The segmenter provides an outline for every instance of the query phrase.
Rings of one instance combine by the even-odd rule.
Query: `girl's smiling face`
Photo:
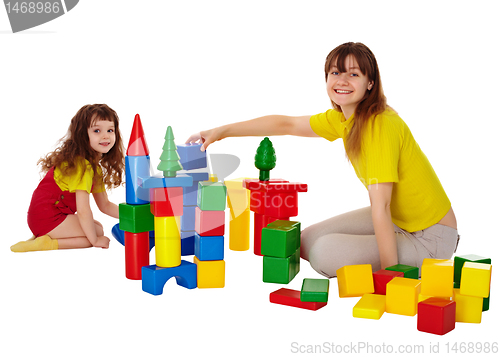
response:
[[[341,72],[335,60],[331,67],[327,77],[327,92],[330,99],[341,108],[347,120],[353,114],[358,104],[364,99],[366,92],[372,88],[373,84],[366,75],[363,74],[354,56],[350,55],[346,57],[344,68],[346,72]]]
[[[94,122],[88,129],[89,142],[92,149],[99,153],[103,154],[109,152],[114,145],[116,140],[115,129],[115,124],[111,121],[100,120]]]

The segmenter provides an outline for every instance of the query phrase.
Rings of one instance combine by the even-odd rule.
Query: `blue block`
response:
[[[181,256],[195,255],[194,254],[194,250],[195,232],[193,231],[181,231]]]
[[[177,284],[186,288],[192,289],[197,287],[197,268],[196,264],[182,260],[180,266],[169,268],[162,268],[155,265],[146,266],[142,267],[142,290],[153,295],[161,295],[163,292],[163,288],[165,284],[170,278],[175,277]]]
[[[224,236],[200,236],[197,232],[195,235],[194,253],[197,258],[202,261],[217,260],[224,260]]]
[[[146,176],[138,177],[138,181],[139,187],[146,189],[154,188],[171,187],[189,187],[193,185],[193,178],[187,175],[178,174],[176,177],[151,176]]]
[[[138,182],[139,177],[150,177],[150,156],[125,156],[126,186],[126,203],[136,205],[149,203],[149,190],[139,187]]]
[[[184,205],[189,206],[197,206],[197,200],[198,182],[203,181],[209,181],[209,176],[208,172],[178,172],[181,174],[185,174],[193,178],[193,185],[189,187],[184,187],[183,192],[184,197],[183,198]]]
[[[195,214],[196,206],[183,206],[183,214],[181,217],[181,231],[194,231],[195,229]]]
[[[177,151],[181,160],[179,160],[182,165],[184,170],[191,170],[196,169],[203,168],[207,167],[207,163],[206,152],[199,151],[202,144],[184,144],[182,145],[177,145]]]

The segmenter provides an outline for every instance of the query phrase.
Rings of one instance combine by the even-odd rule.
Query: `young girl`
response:
[[[89,198],[91,192],[100,211],[112,217],[118,218],[118,206],[109,201],[105,189],[119,186],[122,182],[122,173],[124,169],[124,151],[116,112],[103,103],[83,106],[72,119],[66,136],[62,140],[61,146],[38,161],[42,171],[47,173],[34,192],[28,212],[28,224],[33,234],[33,239],[15,244],[10,249],[15,252],[93,247],[108,248],[109,240],[104,234],[102,225],[93,219]]]
[[[346,43],[334,49],[326,58],[325,73],[328,94],[334,108],[319,115],[294,117],[273,115],[223,126],[192,135],[186,142],[203,142],[201,150],[205,150],[211,143],[227,137],[248,136],[292,135],[308,137],[322,137],[330,141],[342,138],[346,153],[358,177],[367,189],[371,206],[328,219],[304,229],[301,235],[301,257],[309,261],[314,270],[327,277],[336,277],[336,270],[346,265],[359,264],[371,264],[374,271],[398,264],[421,267],[424,258],[436,258],[449,259],[455,250],[459,239],[456,220],[449,199],[428,160],[416,142],[407,126],[394,110],[386,104],[377,63],[373,53],[362,43]]]

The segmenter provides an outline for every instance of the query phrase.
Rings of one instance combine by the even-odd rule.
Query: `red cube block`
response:
[[[201,236],[223,236],[225,229],[225,211],[206,211],[202,210],[197,206],[195,209],[195,231]]]
[[[156,217],[160,217],[183,216],[183,191],[182,187],[168,187],[166,188],[154,188],[150,189],[150,205],[151,213]]]
[[[455,328],[456,306],[456,302],[442,298],[432,297],[418,303],[418,307],[417,330],[438,335],[443,335],[449,332]]]
[[[382,269],[377,271],[373,273],[373,278],[375,291],[374,294],[382,295],[386,295],[386,287],[387,283],[391,281],[394,277],[404,277],[404,272],[392,271]]]

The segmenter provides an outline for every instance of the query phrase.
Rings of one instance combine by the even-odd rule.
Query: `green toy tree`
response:
[[[259,181],[269,181],[270,175],[270,170],[274,168],[276,164],[276,158],[275,151],[271,142],[268,137],[265,137],[260,143],[255,156],[255,166],[259,171]]]
[[[182,165],[179,160],[180,160],[180,156],[178,155],[176,146],[174,141],[174,137],[172,129],[169,125],[165,135],[165,142],[163,146],[163,151],[160,157],[160,163],[157,168],[159,171],[163,171],[163,177],[176,177],[176,172],[183,169]]]

